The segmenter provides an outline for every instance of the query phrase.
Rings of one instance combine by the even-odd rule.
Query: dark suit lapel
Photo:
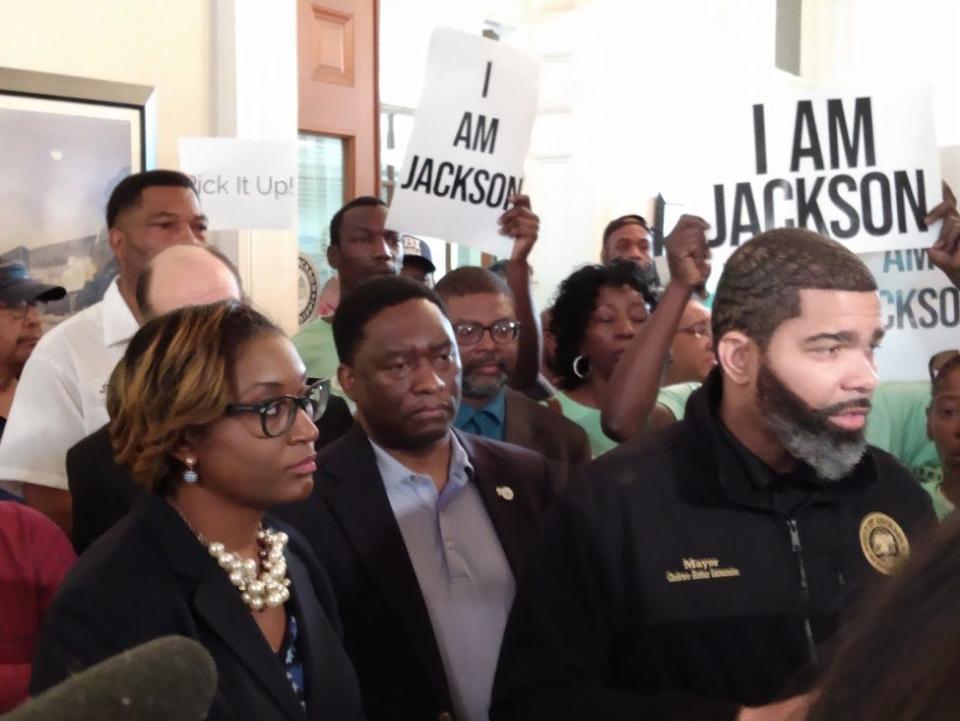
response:
[[[422,659],[440,698],[450,698],[441,658],[425,603],[401,533],[392,510],[368,438],[358,423],[347,435],[335,451],[321,457],[322,471],[335,479],[326,491],[326,498],[343,531],[367,568],[370,576],[380,588],[386,604],[393,608],[397,621],[403,628],[410,642]]]
[[[529,417],[522,403],[518,401],[514,391],[507,389],[505,399],[505,418],[504,441],[527,448],[535,448],[534,441]]]
[[[199,543],[173,509],[163,500],[148,493],[137,506],[137,514],[157,536],[176,570],[196,581],[192,601],[197,615],[248,669],[252,677],[257,680],[283,710],[286,718],[296,721],[303,721],[306,717],[282,667],[246,606],[242,602],[239,591],[231,584],[226,574]]]
[[[522,559],[532,533],[536,532],[535,520],[537,512],[529,495],[526,491],[525,479],[507,478],[502,477],[502,462],[488,447],[467,434],[457,432],[457,436],[467,453],[474,468],[474,480],[515,578],[517,578]]]
[[[312,580],[305,566],[295,555],[286,554],[292,591],[291,604],[298,623],[299,638],[305,673],[306,696],[311,718],[323,718],[333,709],[339,708],[342,704],[339,699],[330,697],[330,693],[334,688],[331,680],[339,677],[339,671],[332,668],[332,664],[336,657],[332,650],[341,644],[323,613],[321,605],[313,594]],[[306,594],[313,596],[305,598]]]

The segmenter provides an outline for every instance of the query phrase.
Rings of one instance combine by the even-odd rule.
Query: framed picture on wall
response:
[[[153,165],[152,88],[118,83],[0,68],[0,204],[0,261],[21,261],[35,279],[64,286],[68,292],[65,299],[47,304],[45,321],[51,325],[100,300],[117,271],[107,239],[104,211],[111,189],[125,176]]]

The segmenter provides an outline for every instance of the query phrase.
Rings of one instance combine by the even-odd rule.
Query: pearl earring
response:
[[[199,478],[198,473],[193,469],[196,463],[196,459],[192,457],[187,457],[184,461],[187,467],[187,469],[183,471],[182,476],[185,483],[192,484],[196,484]]]

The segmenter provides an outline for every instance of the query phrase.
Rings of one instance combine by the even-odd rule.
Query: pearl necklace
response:
[[[283,556],[283,551],[288,539],[287,533],[266,529],[261,526],[257,534],[261,571],[258,576],[256,560],[243,558],[237,554],[226,550],[225,546],[219,542],[208,542],[201,534],[197,534],[199,540],[227,573],[232,584],[241,592],[243,602],[254,612],[281,606],[289,599],[290,580],[286,578],[286,562]]]

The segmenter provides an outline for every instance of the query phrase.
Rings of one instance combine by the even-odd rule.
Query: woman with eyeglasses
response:
[[[562,282],[553,306],[550,328],[556,342],[552,365],[559,378],[557,396],[565,416],[586,430],[594,457],[614,448],[618,443],[606,435],[601,426],[601,409],[606,398],[610,377],[640,326],[649,316],[650,293],[636,263],[619,260],[604,266],[590,265],[577,270]]]
[[[147,491],[134,510],[88,549],[62,586],[42,631],[30,690],[37,693],[85,667],[157,637],[176,634],[196,639],[213,655],[219,677],[217,693],[208,717],[211,721],[279,719],[360,719],[362,714],[356,677],[341,645],[339,622],[327,577],[306,542],[264,515],[271,506],[304,498],[312,491],[317,431],[314,422],[322,412],[328,390],[324,384],[307,385],[304,366],[289,339],[274,324],[248,306],[228,302],[182,309],[147,322],[135,335],[110,381],[111,437],[117,459]]]
[[[717,363],[713,347],[710,310],[696,299],[690,299],[684,309],[671,343],[663,378],[663,386],[692,382],[702,383]]]

